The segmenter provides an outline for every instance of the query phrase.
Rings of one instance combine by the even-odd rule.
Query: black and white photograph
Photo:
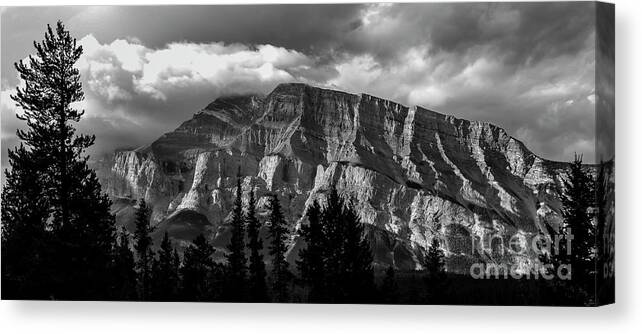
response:
[[[1,244],[2,300],[419,305],[598,306],[615,303],[615,5],[597,2],[431,2],[423,3],[232,4],[196,5],[2,7],[1,14]]]

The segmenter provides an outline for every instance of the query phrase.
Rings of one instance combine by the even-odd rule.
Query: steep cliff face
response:
[[[419,107],[409,107],[368,95],[356,95],[299,84],[282,84],[267,96],[239,96],[218,99],[170,133],[166,134],[147,147],[116,153],[106,187],[110,195],[120,203],[119,210],[133,199],[144,197],[154,207],[153,219],[159,231],[167,230],[178,240],[188,241],[197,232],[206,232],[219,247],[225,246],[227,234],[226,223],[232,205],[236,174],[242,175],[246,192],[252,184],[259,194],[258,211],[264,215],[265,193],[278,193],[294,232],[302,220],[307,206],[317,199],[323,204],[328,188],[334,183],[342,196],[352,198],[364,222],[370,225],[368,234],[374,249],[376,261],[404,268],[418,267],[424,249],[435,236],[441,238],[448,257],[448,270],[467,271],[466,264],[477,259],[516,264],[525,268],[537,258],[532,251],[514,252],[507,248],[512,235],[525,243],[538,233],[557,228],[560,206],[558,198],[566,164],[540,159],[502,129],[491,124],[458,119]],[[293,232],[291,257],[300,245]]]

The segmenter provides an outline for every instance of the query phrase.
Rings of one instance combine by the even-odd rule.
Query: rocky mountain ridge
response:
[[[515,235],[526,243],[534,236],[558,228],[560,207],[559,196],[567,164],[541,159],[501,128],[488,123],[463,120],[416,106],[410,107],[365,94],[357,95],[300,84],[281,84],[265,97],[254,95],[224,97],[217,99],[173,131],[164,135],[149,146],[115,153],[113,164],[103,178],[103,186],[114,200],[114,211],[120,224],[128,224],[135,199],[144,198],[153,206],[153,220],[158,232],[167,231],[178,242],[189,242],[197,233],[205,232],[223,253],[229,235],[227,226],[237,174],[242,176],[245,192],[254,186],[258,195],[258,213],[265,214],[266,193],[277,193],[292,227],[291,258],[301,245],[295,233],[297,226],[304,220],[305,208],[315,200],[323,203],[326,192],[334,183],[342,196],[350,199],[368,228],[376,262],[406,269],[419,268],[424,249],[434,237],[439,237],[448,257],[448,271],[467,271],[470,263],[478,261],[514,264],[526,271],[537,257],[530,251],[516,252],[508,250],[508,240]]]

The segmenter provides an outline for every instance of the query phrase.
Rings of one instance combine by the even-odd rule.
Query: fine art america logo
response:
[[[537,235],[529,242],[524,234],[518,233],[511,236],[506,242],[504,236],[497,234],[492,234],[485,244],[478,236],[472,236],[472,251],[474,256],[476,251],[485,254],[495,254],[501,257],[506,255],[513,256],[525,255],[530,252],[535,254],[540,258],[569,258],[571,254],[573,235],[570,228],[565,235],[556,235],[553,240],[543,235]],[[533,264],[522,264],[490,263],[480,262],[472,264],[470,268],[470,275],[476,279],[493,279],[508,278],[519,279],[523,278],[551,280],[557,278],[563,280],[570,280],[572,275],[571,263],[559,263],[555,266],[550,263],[537,262]]]

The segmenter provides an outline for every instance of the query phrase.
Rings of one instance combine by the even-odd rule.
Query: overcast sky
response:
[[[485,3],[377,5],[328,5],[99,7],[8,8],[2,11],[1,29],[2,127],[2,164],[6,166],[6,148],[16,144],[15,130],[20,124],[9,96],[18,82],[13,63],[33,52],[33,40],[41,40],[47,24],[62,20],[85,49],[79,64],[86,99],[81,106],[87,110],[79,129],[98,135],[94,154],[103,154],[120,147],[132,147],[147,144],[178,125],[221,94],[255,92],[268,93],[280,82],[302,82],[358,93],[363,92],[409,105],[418,105],[466,119],[488,121],[501,126],[541,157],[556,160],[571,160],[574,152],[583,153],[586,162],[594,161],[595,127],[595,11],[593,3]]]

